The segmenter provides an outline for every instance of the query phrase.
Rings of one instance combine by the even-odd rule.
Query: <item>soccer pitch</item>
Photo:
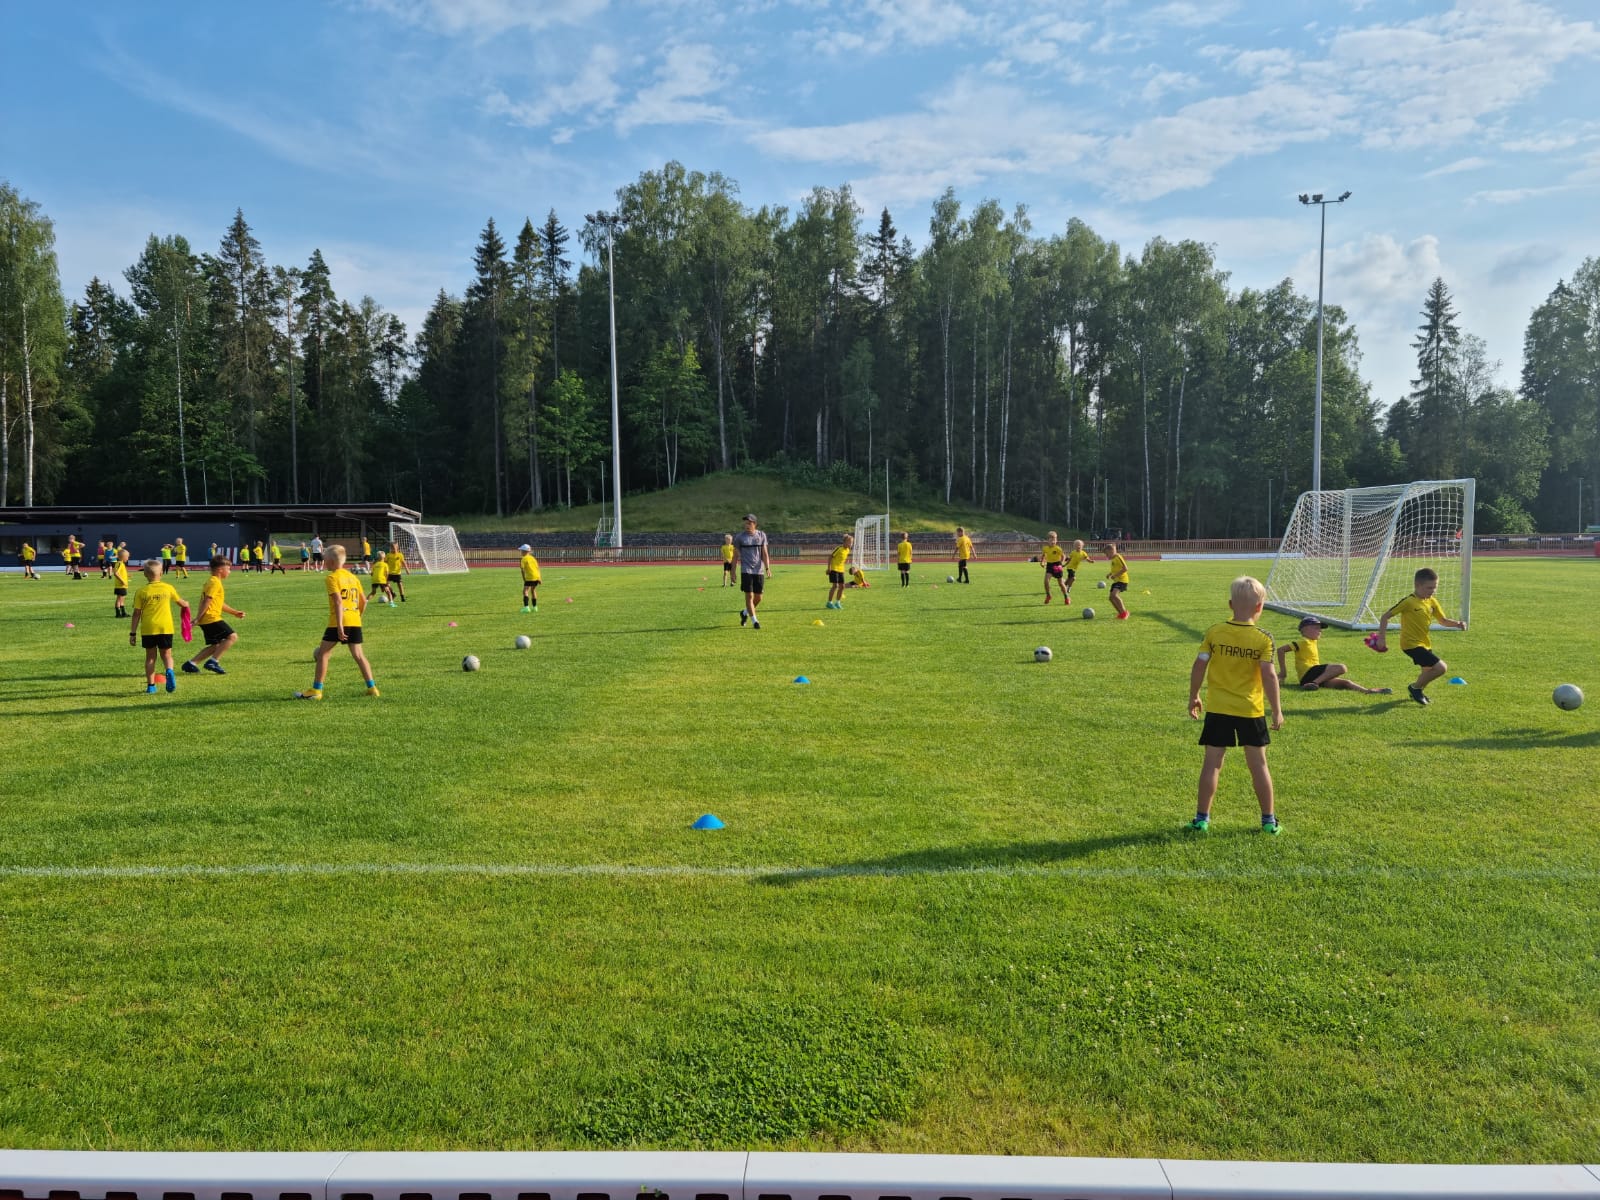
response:
[[[1269,750],[1284,835],[1261,837],[1243,757],[1229,753],[1209,836],[1186,836],[1201,753],[1183,708],[1200,631],[1225,615],[1228,580],[1267,562],[1132,563],[1131,621],[1115,622],[1095,564],[1079,577],[1072,608],[1044,604],[1039,567],[978,561],[969,587],[944,583],[954,564],[919,562],[908,590],[887,572],[829,612],[821,566],[779,566],[753,632],[713,566],[547,570],[538,615],[520,615],[515,571],[407,580],[408,604],[367,611],[367,646],[383,696],[371,700],[340,650],[322,704],[295,703],[327,612],[319,576],[232,576],[227,600],[247,612],[225,677],[180,675],[177,694],[149,696],[103,581],[1,579],[0,713],[8,759],[0,792],[0,1146],[109,1149],[762,1148],[1349,1160],[1585,1162],[1600,1136],[1599,699],[1591,609],[1600,562],[1547,560],[1476,562],[1471,632],[1434,635],[1460,686],[1435,682],[1427,709],[1406,700],[1411,663],[1329,629],[1322,654],[1393,697],[1286,690],[1287,723]],[[1584,685],[1592,703],[1570,714],[1550,703],[1557,682]],[[714,833],[689,828],[706,811],[728,824]],[[1262,621],[1280,641],[1294,634],[1288,617]],[[198,601],[200,572],[178,590]]]

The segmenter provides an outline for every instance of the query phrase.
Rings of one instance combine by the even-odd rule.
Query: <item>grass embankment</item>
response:
[[[1330,630],[1323,651],[1397,697],[1292,692],[1270,752],[1285,833],[1262,837],[1243,761],[1229,755],[1209,836],[1185,835],[1201,756],[1183,700],[1200,630],[1223,615],[1232,563],[1136,563],[1129,622],[1113,622],[1088,570],[1072,608],[1042,607],[1039,568],[978,561],[970,587],[946,586],[947,563],[919,563],[909,590],[886,578],[829,612],[819,568],[780,567],[756,631],[739,628],[736,599],[707,567],[553,569],[537,616],[519,615],[513,571],[410,580],[410,603],[369,613],[368,647],[384,695],[368,700],[343,654],[321,704],[295,703],[327,611],[317,576],[233,578],[228,599],[247,612],[226,678],[180,676],[176,695],[143,696],[135,651],[102,583],[1,578],[0,703],[8,755],[0,809],[0,1146],[133,1149],[772,1148],[1345,1160],[1593,1161],[1600,1075],[1600,802],[1591,562],[1480,562],[1471,632],[1436,639],[1465,686],[1436,683],[1430,708],[1404,699],[1411,664]],[[1548,696],[1563,679],[1588,687],[1588,706],[1561,713]],[[728,823],[714,834],[689,829],[708,810]]]
[[[697,479],[663,491],[623,496],[624,532],[736,532],[744,512],[756,511],[763,529],[771,533],[849,531],[859,517],[883,511],[884,496],[845,491],[793,486],[772,475],[722,473]],[[912,497],[902,503],[891,496],[891,519],[895,530],[950,533],[960,524],[972,531],[1014,531],[1042,535],[1048,527],[1028,518]],[[552,508],[500,517],[478,515],[428,516],[428,521],[453,525],[460,532],[574,532],[592,536],[601,517],[601,505],[596,504],[564,509]]]

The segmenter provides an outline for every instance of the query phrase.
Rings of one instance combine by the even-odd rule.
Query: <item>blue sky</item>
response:
[[[1299,192],[1354,193],[1328,215],[1327,296],[1357,320],[1366,375],[1385,404],[1403,394],[1415,365],[1410,344],[1427,284],[1441,274],[1455,295],[1463,328],[1482,337],[1514,386],[1528,312],[1587,257],[1600,254],[1600,7],[1592,0],[1205,0],[979,3],[975,0],[642,0],[291,0],[271,5],[82,3],[13,5],[0,55],[0,174],[55,220],[64,290],[73,299],[95,273],[117,284],[150,233],[180,233],[210,251],[241,207],[272,262],[299,263],[320,246],[342,296],[371,295],[414,328],[438,289],[463,290],[476,237],[490,215],[509,232],[553,208],[570,228],[639,174],[670,159],[735,178],[747,205],[792,204],[816,185],[852,184],[869,225],[886,204],[902,231],[922,239],[933,199],[948,185],[966,202],[1026,203],[1038,234],[1060,231],[1074,215],[1134,251],[1153,235],[1210,242],[1233,287],[1268,286],[1287,276],[1315,295],[1318,218],[1295,201]]]

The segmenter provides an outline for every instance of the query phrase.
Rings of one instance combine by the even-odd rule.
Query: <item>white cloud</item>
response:
[[[1231,15],[1238,7],[1236,0],[1172,0],[1150,11],[1145,18],[1154,24],[1195,28],[1216,23]]]
[[[539,31],[558,25],[580,25],[606,10],[609,0],[437,0],[361,0],[365,7],[410,24],[434,30],[450,36],[468,36],[480,39],[491,39],[512,30]]]
[[[1484,190],[1474,193],[1469,199],[1470,203],[1481,203],[1495,205],[1507,205],[1518,204],[1524,201],[1558,194],[1571,190],[1572,184],[1560,184],[1547,186]]]
[[[1422,178],[1427,179],[1436,178],[1480,169],[1494,165],[1491,160],[1481,157],[1473,156],[1458,160],[1425,173]]]
[[[973,38],[985,29],[986,24],[955,0],[858,0],[840,7],[841,17],[825,20],[804,39],[819,53],[832,56],[859,54],[871,55],[901,47],[927,48]]]
[[[1141,90],[1141,98],[1150,104],[1156,102],[1169,92],[1193,90],[1198,84],[1198,80],[1193,76],[1183,72],[1161,70],[1157,69]]]
[[[714,47],[704,44],[685,44],[670,48],[652,83],[638,92],[634,99],[619,112],[615,122],[618,132],[625,135],[640,126],[728,121],[730,115],[724,107],[709,103],[705,98],[725,88],[733,79],[734,71]]]
[[[492,90],[484,101],[485,112],[504,116],[513,123],[531,128],[542,128],[558,117],[576,113],[603,115],[613,110],[619,101],[620,89],[615,77],[619,67],[619,55],[610,45],[601,44],[591,48],[588,58],[574,76],[562,83],[549,85],[536,100],[526,102],[512,101],[501,89]]]

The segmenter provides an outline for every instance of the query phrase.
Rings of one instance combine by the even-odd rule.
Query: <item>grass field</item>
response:
[[[1200,756],[1183,700],[1199,632],[1224,615],[1227,580],[1266,563],[1135,563],[1130,622],[1114,623],[1090,573],[1072,609],[1041,605],[1038,567],[977,561],[970,587],[945,585],[946,563],[920,563],[911,590],[887,578],[828,612],[820,567],[779,568],[759,632],[742,629],[714,568],[558,569],[548,574],[539,615],[519,615],[513,571],[411,580],[409,604],[369,612],[368,648],[384,695],[366,699],[347,656],[335,659],[324,704],[295,704],[326,611],[317,577],[232,578],[228,600],[248,612],[226,678],[181,676],[177,694],[148,697],[103,583],[0,578],[0,719],[7,759],[0,796],[0,1146],[214,1149],[744,1147],[1345,1160],[1592,1161],[1600,1130],[1600,755],[1591,561],[1480,561],[1470,633],[1436,635],[1460,687],[1437,682],[1426,710],[1404,700],[1410,664],[1330,629],[1323,652],[1399,698],[1292,692],[1271,752],[1284,835],[1261,837],[1243,761],[1229,756],[1209,836],[1185,836]],[[1561,713],[1548,695],[1563,680],[1587,687],[1590,705]],[[727,829],[690,830],[710,810]]]

